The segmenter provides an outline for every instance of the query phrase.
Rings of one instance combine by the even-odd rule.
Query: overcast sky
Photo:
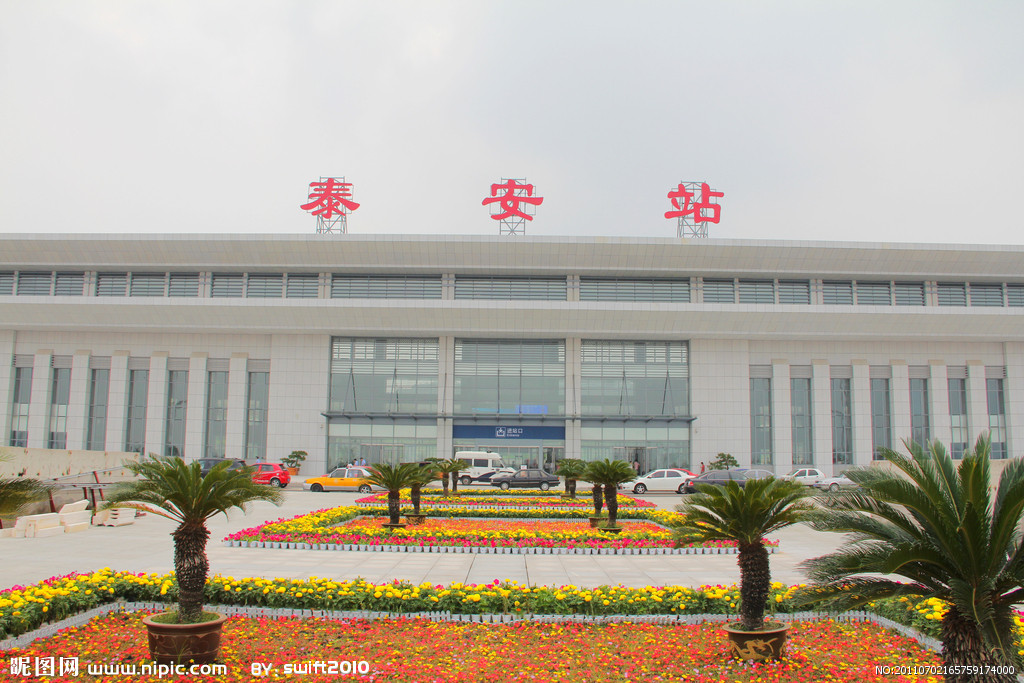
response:
[[[371,2],[151,2],[0,0],[0,232],[314,232],[316,220],[301,210],[311,181],[322,175],[346,176],[361,206],[349,218],[349,233],[367,234],[422,233],[497,234],[497,225],[481,202],[501,177],[526,177],[543,197],[529,235],[675,236],[667,193],[681,181],[705,181],[724,193],[720,224],[710,226],[711,237],[1022,244],[1020,209],[1024,176],[1024,2],[636,2],[563,1]]]

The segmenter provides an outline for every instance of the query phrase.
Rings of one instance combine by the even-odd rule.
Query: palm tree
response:
[[[234,508],[245,510],[248,503],[262,499],[279,505],[284,495],[276,488],[253,483],[251,468],[229,469],[230,461],[218,463],[203,477],[199,461],[185,464],[181,458],[165,459],[150,456],[138,462],[125,461],[125,467],[138,476],[138,480],[116,484],[103,507],[124,507],[144,510],[179,523],[172,535],[174,542],[174,566],[179,588],[179,623],[195,623],[200,620],[204,602],[204,591],[209,570],[206,546],[210,533],[206,524],[210,518]]]
[[[598,502],[598,487],[602,487],[607,504],[608,512],[608,528],[616,528],[618,504],[617,497],[617,489],[619,485],[636,479],[637,475],[629,464],[622,460],[612,460],[606,459],[601,461],[595,461],[588,464],[583,478],[594,483],[595,509],[599,515]]]
[[[740,609],[741,629],[747,631],[763,630],[764,613],[771,582],[769,554],[764,544],[767,535],[802,520],[812,508],[809,488],[799,483],[768,477],[760,479],[747,480],[742,488],[735,480],[723,485],[697,484],[698,492],[676,509],[684,514],[684,520],[677,533],[679,540],[686,542],[732,541],[737,543],[741,602]]]
[[[0,516],[17,516],[27,505],[46,499],[50,493],[54,491],[56,487],[52,484],[48,484],[35,479],[18,476],[9,478],[0,477]],[[8,457],[0,457],[0,462],[11,459]],[[2,520],[0,520],[0,528],[2,528]]]
[[[946,665],[1011,665],[1020,670],[1021,663],[1013,643],[1012,608],[1024,600],[1024,460],[1016,459],[1003,469],[994,498],[990,489],[990,439],[983,434],[957,467],[941,443],[933,441],[926,451],[919,443],[904,441],[911,458],[886,448],[879,451],[899,472],[874,468],[851,470],[845,474],[861,488],[838,496],[834,508],[815,513],[810,523],[815,529],[851,533],[851,540],[835,553],[803,563],[815,584],[807,589],[806,601],[833,599],[839,607],[854,607],[885,597],[937,598],[951,605],[942,619],[943,658]],[[1015,681],[1013,676],[992,674],[973,676],[947,676],[945,681]],[[906,580],[898,581],[878,575],[895,575]]]
[[[558,468],[554,474],[564,477],[566,494],[572,499],[576,499],[576,488],[577,480],[586,472],[587,463],[583,460],[572,458],[567,458],[560,461]]]
[[[470,468],[463,460],[456,458],[438,461],[438,467],[442,475],[442,483],[445,495],[447,495],[448,490],[447,480],[450,476],[451,489],[452,495],[457,494],[458,490],[458,473]]]
[[[422,513],[420,511],[421,503],[421,490],[423,486],[433,481],[436,477],[436,470],[431,466],[417,466],[417,476],[410,484],[410,498],[413,508],[413,514],[418,516]]]
[[[415,482],[420,480],[421,473],[418,465],[414,463],[401,463],[396,465],[380,464],[370,470],[371,475],[368,479],[369,483],[388,490],[388,504],[389,524],[397,526],[400,522],[400,490],[409,487]]]

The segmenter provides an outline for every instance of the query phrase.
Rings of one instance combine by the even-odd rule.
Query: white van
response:
[[[500,470],[507,469],[500,456],[496,453],[481,451],[456,451],[454,457],[463,461],[468,465],[468,469],[459,473],[460,483],[467,485],[474,481],[479,481],[483,477],[491,475]]]

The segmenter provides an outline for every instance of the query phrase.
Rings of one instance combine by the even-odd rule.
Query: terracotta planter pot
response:
[[[590,528],[598,528],[600,523],[607,520],[607,517],[594,517],[592,516],[588,518],[590,523]]]
[[[299,468],[297,467],[287,467],[286,469],[290,475],[295,476],[299,475]]]
[[[785,643],[790,625],[777,622],[765,622],[765,630],[755,631],[744,631],[737,628],[739,622],[729,622],[722,628],[727,632],[730,643],[730,649],[734,657],[741,660],[756,661],[781,658],[784,653]]]
[[[597,527],[602,531],[611,533],[616,534],[621,532],[624,528],[616,526],[618,527]]]
[[[417,515],[413,514],[408,514],[404,516],[409,526],[415,526],[422,525],[427,516],[428,515],[422,514]]]
[[[384,523],[382,526],[386,528],[393,529],[401,529],[406,527],[408,525],[405,523],[400,523],[396,524]]]
[[[147,628],[150,656],[159,664],[187,664],[190,660],[197,664],[211,663],[219,656],[222,628],[227,619],[225,615],[217,615],[217,619],[200,623],[188,624],[162,623],[154,622],[151,617],[145,617],[143,621]]]

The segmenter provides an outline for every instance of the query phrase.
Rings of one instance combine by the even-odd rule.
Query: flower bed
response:
[[[559,508],[593,510],[593,503],[590,496],[574,499],[564,499],[557,495],[544,494],[522,495],[522,491],[509,494],[500,494],[476,491],[466,494],[444,496],[442,492],[428,494],[425,490],[421,500],[421,507],[431,507],[435,506],[473,508],[482,507],[499,508]],[[657,508],[655,504],[620,494],[618,497],[620,510],[635,508]],[[355,501],[359,505],[387,505],[388,501],[386,492],[372,495]],[[402,489],[400,503],[405,506],[412,506],[409,489]]]
[[[733,661],[717,625],[622,623],[613,624],[543,623],[482,624],[403,619],[367,621],[363,620],[275,619],[233,617],[225,624],[221,660],[227,671],[214,676],[187,676],[187,680],[252,681],[255,662],[271,667],[263,677],[278,679],[299,677],[305,681],[399,681],[414,683],[514,681],[607,682],[645,681],[816,682],[923,681],[927,678],[876,675],[875,666],[940,665],[940,657],[909,639],[869,623],[821,621],[797,623],[792,627],[786,657],[779,661],[750,664]],[[90,667],[108,665],[121,673],[148,662],[145,631],[139,614],[113,613],[7,653],[11,661],[76,661],[80,675],[49,678],[53,681],[95,681],[104,677],[89,673]],[[159,681],[158,676],[122,673],[122,680]],[[344,662],[364,674],[338,676]],[[0,681],[25,679],[2,667]],[[333,675],[313,662],[336,662]]]

